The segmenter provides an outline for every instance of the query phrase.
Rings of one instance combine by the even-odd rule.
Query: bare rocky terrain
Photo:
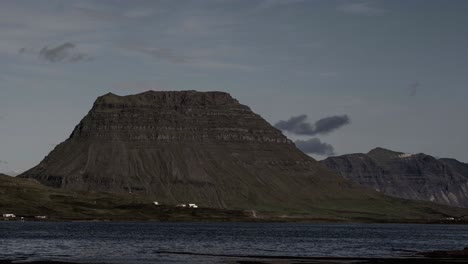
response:
[[[391,196],[408,199],[430,201],[442,204],[468,208],[468,164],[462,163],[453,159],[438,159],[422,153],[416,154],[409,154],[388,150],[381,148],[377,148],[366,154],[352,154],[335,157],[330,157],[320,162],[337,173],[339,173],[345,178],[359,183]]]

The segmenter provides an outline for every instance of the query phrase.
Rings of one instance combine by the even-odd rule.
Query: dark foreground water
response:
[[[394,257],[411,255],[418,251],[460,249],[468,245],[468,226],[452,225],[363,224],[308,224],[286,223],[116,223],[91,222],[87,223],[0,222],[0,259],[36,261],[41,260],[111,263],[213,263],[228,262],[237,256],[255,255],[264,256],[351,257]]]

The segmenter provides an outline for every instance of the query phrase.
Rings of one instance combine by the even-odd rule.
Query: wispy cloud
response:
[[[359,2],[353,2],[349,1],[339,6],[338,5],[338,10],[342,12],[355,15],[370,16],[378,16],[383,14],[387,11],[385,9],[375,6],[375,4],[369,1]]]
[[[323,118],[317,121],[313,124],[307,123],[307,115],[303,114],[305,115],[294,116],[287,120],[282,120],[276,123],[275,126],[276,128],[299,135],[307,135],[312,136],[320,134],[327,134],[332,132],[350,123],[351,122],[350,118],[346,115],[339,115]]]
[[[72,36],[80,41],[80,49],[85,45],[95,45],[109,42],[110,36],[124,25],[135,25],[161,12],[157,2],[138,5],[111,5],[96,1],[81,1],[49,3],[49,4],[33,1],[28,3],[15,1],[3,1],[0,10],[0,28],[2,32],[2,40],[0,44],[0,54],[16,54],[21,47],[25,47],[27,43],[58,43],[68,36]],[[77,54],[70,60],[75,61],[82,61],[85,54]],[[36,53],[40,52],[40,47],[35,46]],[[31,47],[26,47],[27,51],[31,51]]]
[[[97,1],[92,3],[75,2],[74,5],[74,10],[92,19],[96,20],[114,22],[124,22],[128,20],[140,19],[150,17],[157,13],[153,8],[149,7],[143,8],[144,7],[138,8],[124,9],[124,10],[112,8],[108,6],[104,5],[99,5]]]
[[[305,140],[299,140],[295,141],[295,145],[306,154],[314,154],[318,155],[327,156],[335,155],[334,148],[333,146],[324,142],[317,138],[311,138],[313,139]]]
[[[184,64],[195,68],[208,69],[226,69],[248,71],[258,70],[258,68],[254,66],[240,63],[229,62],[226,58],[218,58],[216,49],[210,52],[203,50],[191,49],[187,51],[188,55],[182,52],[174,50],[170,48],[138,44],[125,44],[120,46],[130,51],[137,52],[141,54],[149,55],[151,57],[163,61],[178,64]]]
[[[46,46],[37,52],[33,49],[21,48],[19,51],[20,54],[37,54],[39,58],[53,63],[60,62],[70,62],[89,61],[93,59],[90,56],[77,50],[76,45],[69,42],[67,42],[60,45],[54,47],[50,47]]]

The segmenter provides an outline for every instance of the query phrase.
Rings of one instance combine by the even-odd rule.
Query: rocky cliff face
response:
[[[388,195],[407,199],[431,201],[442,204],[468,208],[468,165],[452,159],[437,159],[431,156],[423,154],[414,154],[414,155],[377,148],[366,154],[353,154],[327,158],[320,162],[329,168],[341,174],[344,178],[352,180],[364,185],[375,189]]]
[[[262,118],[224,92],[199,92],[191,91],[169,92],[151,92],[128,96],[105,95],[97,99],[88,115],[78,124],[68,139],[53,150],[39,165],[24,173],[19,177],[33,178],[48,186],[68,189],[122,193],[137,193],[152,197],[162,203],[194,202],[202,206],[221,208],[298,209],[317,207],[318,201],[338,199],[368,199],[378,197],[374,192],[362,188],[325,169],[317,162],[297,149],[294,144]]]

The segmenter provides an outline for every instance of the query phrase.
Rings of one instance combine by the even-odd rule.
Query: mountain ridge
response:
[[[370,187],[385,194],[395,197],[416,200],[421,200],[430,201],[453,206],[468,207],[468,165],[453,159],[438,159],[434,157],[423,153],[411,154],[389,150],[382,148],[376,148],[365,154],[351,154],[334,157],[330,157],[320,162],[330,169],[340,174],[345,178],[352,180],[364,186]]]

